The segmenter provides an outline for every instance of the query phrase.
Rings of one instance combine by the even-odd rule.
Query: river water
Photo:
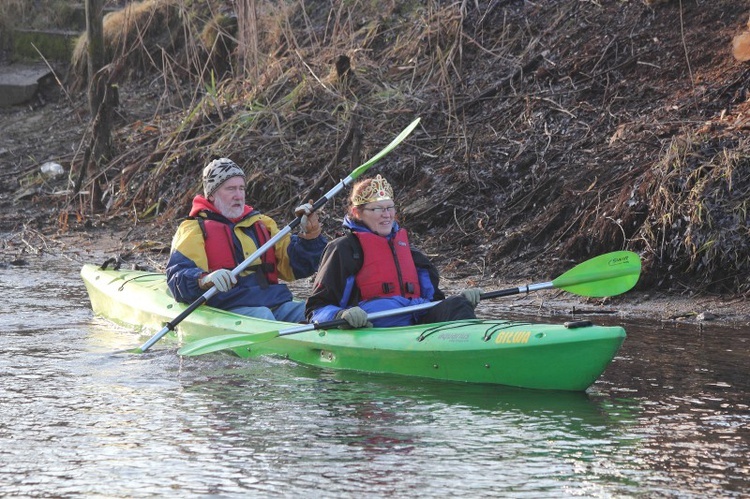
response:
[[[560,393],[447,383],[390,376],[321,371],[274,358],[243,360],[220,354],[180,359],[172,339],[163,340],[143,355],[113,353],[139,345],[148,338],[92,316],[76,262],[46,259],[25,266],[0,269],[3,304],[0,315],[0,496],[11,497],[356,497],[746,497],[750,492],[750,374],[748,367],[750,331],[722,327],[625,323],[628,337],[614,362],[587,393]]]

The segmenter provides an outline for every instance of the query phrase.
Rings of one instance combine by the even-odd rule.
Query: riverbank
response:
[[[516,295],[493,300],[490,306],[493,314],[505,312],[530,316],[585,319],[595,321],[604,318],[608,320],[619,318],[631,321],[657,321],[666,325],[687,325],[698,328],[710,323],[740,328],[750,326],[750,300],[740,297],[713,295],[691,295],[658,291],[633,290],[616,297],[600,299],[579,297],[559,290],[545,290],[523,295]],[[41,265],[47,258],[67,259],[73,266],[87,264],[101,264],[111,258],[119,258],[124,266],[163,271],[167,260],[172,228],[158,224],[143,224],[127,227],[119,220],[90,227],[86,230],[52,233],[27,226],[20,231],[3,235],[4,256],[0,262],[0,268]],[[451,272],[451,261],[436,258],[443,277],[442,284],[447,293],[456,292],[467,286],[478,286],[488,291],[516,287],[550,280],[558,276],[543,274],[512,280],[480,275],[460,275]],[[308,279],[292,284],[293,290],[300,296],[305,296],[311,283]],[[478,310],[481,317],[483,304]]]
[[[731,55],[731,40],[746,28],[747,8],[727,0],[707,4],[622,2],[601,4],[572,1],[463,6],[433,2],[435,15],[397,9],[394,4],[373,14],[372,37],[344,31],[335,39],[312,36],[308,24],[322,27],[331,19],[328,4],[312,2],[317,8],[306,17],[268,12],[268,19],[299,33],[294,50],[277,50],[276,38],[259,48],[267,73],[249,79],[222,73],[214,85],[200,78],[175,81],[149,73],[117,74],[119,105],[114,112],[114,157],[93,180],[79,173],[91,142],[86,94],[58,84],[66,78],[43,82],[28,104],[0,109],[0,222],[3,265],[38,251],[91,261],[116,252],[156,269],[165,264],[172,233],[200,188],[200,169],[213,157],[230,156],[247,171],[249,203],[283,223],[295,205],[321,194],[381,148],[416,116],[421,125],[395,150],[370,170],[388,177],[396,189],[399,217],[414,242],[437,262],[448,284],[501,288],[546,281],[595,255],[625,248],[640,253],[644,266],[637,289],[607,303],[572,302],[577,308],[611,307],[662,320],[697,321],[699,317],[747,323],[750,256],[746,203],[750,190],[750,142],[747,138],[749,109],[747,63]],[[330,237],[340,228],[338,199],[330,204],[322,227]],[[543,309],[552,302],[518,297],[508,304]],[[91,194],[101,189],[105,213],[91,213]],[[358,26],[363,13],[352,7],[346,25]],[[338,41],[359,44],[345,52]],[[442,50],[423,51],[426,40]],[[566,296],[550,293],[557,307]]]

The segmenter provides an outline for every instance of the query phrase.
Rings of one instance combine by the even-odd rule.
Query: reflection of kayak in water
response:
[[[293,371],[294,379],[307,378],[316,381],[317,399],[323,401],[329,398],[342,405],[351,406],[370,402],[395,399],[408,408],[410,404],[419,408],[420,412],[438,413],[444,410],[451,414],[456,415],[463,411],[474,414],[503,414],[509,417],[531,417],[549,420],[565,421],[564,426],[573,427],[583,424],[605,425],[614,420],[632,420],[634,411],[638,411],[637,402],[629,403],[624,399],[619,399],[617,413],[613,415],[609,398],[600,396],[596,392],[531,390],[514,387],[485,384],[447,383],[441,380],[347,371],[317,371],[300,368]],[[285,375],[290,376],[288,368]]]
[[[188,342],[230,335],[266,334],[267,340],[250,342],[229,348],[241,357],[254,357],[262,355],[279,355],[303,364],[325,368],[405,375],[444,380],[504,385],[527,388],[582,391],[592,384],[611,362],[625,337],[624,328],[599,326],[585,323],[571,327],[561,324],[544,324],[495,319],[491,320],[469,320],[383,329],[367,328],[353,330],[325,329],[308,330],[280,336],[278,330],[293,329],[298,325],[252,318],[215,309],[204,305],[185,318],[176,329],[181,342]],[[95,313],[120,324],[149,331],[158,330],[189,306],[176,302],[168,293],[164,275],[139,271],[103,270],[93,265],[85,265],[81,272]]]

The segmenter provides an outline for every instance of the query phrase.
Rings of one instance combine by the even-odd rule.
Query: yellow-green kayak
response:
[[[218,337],[245,337],[249,334],[274,332],[264,341],[241,342],[229,349],[241,357],[276,355],[304,364],[327,369],[342,369],[423,377],[450,381],[494,384],[537,389],[584,391],[599,377],[611,362],[626,336],[623,327],[599,326],[586,322],[571,324],[546,324],[497,319],[487,320],[481,319],[383,329],[371,328],[353,330],[329,329],[295,330],[300,325],[250,318],[202,305],[178,324],[175,330],[179,345]],[[81,270],[94,313],[119,324],[147,332],[157,331],[189,306],[177,302],[168,294],[165,275],[131,270],[105,270],[93,265],[85,265]]]

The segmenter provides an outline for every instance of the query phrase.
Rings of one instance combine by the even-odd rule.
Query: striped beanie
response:
[[[205,198],[207,198],[220,187],[222,183],[231,178],[237,176],[246,177],[245,172],[231,160],[227,158],[220,158],[212,161],[204,168],[202,177],[204,193]]]

